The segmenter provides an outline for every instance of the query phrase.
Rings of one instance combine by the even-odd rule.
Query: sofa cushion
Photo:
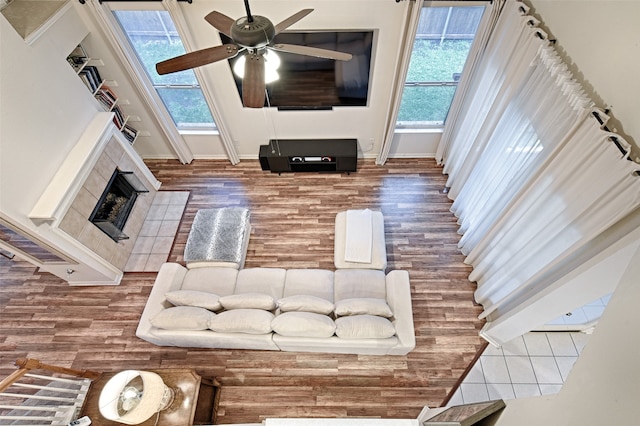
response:
[[[350,339],[379,338],[387,338],[392,337],[395,333],[395,328],[391,322],[387,319],[382,317],[370,315],[355,315],[337,318],[335,321],[336,325],[336,335],[341,338]]]
[[[320,314],[308,312],[285,312],[275,317],[272,321],[271,325],[274,332],[283,336],[298,337],[314,337],[323,338],[330,337],[335,333],[336,326],[333,320],[328,316]]]
[[[340,300],[335,304],[335,316],[365,315],[364,314],[379,316],[389,318],[393,316],[393,314],[385,299],[369,298],[352,298]]]
[[[219,332],[228,333],[267,334],[272,331],[271,323],[275,315],[268,311],[257,309],[234,309],[236,310],[225,311],[212,317],[209,322],[209,329]]]
[[[334,292],[334,272],[330,270],[318,269],[288,269],[286,273],[283,297],[298,295],[309,295],[321,298],[333,302]]]
[[[239,271],[236,282],[235,294],[253,292],[269,294],[276,299],[282,298],[286,271],[287,270],[279,268],[247,268]]]
[[[233,294],[235,288],[238,270],[230,268],[198,268],[188,270],[183,281],[181,290],[194,290],[208,292],[223,296]]]
[[[165,299],[175,306],[190,306],[201,307],[213,311],[217,311],[222,309],[222,305],[220,304],[219,297],[217,294],[193,290],[177,290],[165,293]]]
[[[210,319],[217,315],[204,308],[188,306],[177,306],[168,308],[161,311],[149,320],[153,327],[165,329],[178,330],[206,330],[209,325]]]
[[[341,269],[334,272],[334,302],[344,299],[357,298],[371,298],[386,299],[386,281],[384,272],[379,270],[357,269]]]
[[[254,309],[271,310],[275,309],[276,305],[275,299],[271,296],[267,294],[251,292],[252,293],[244,293],[231,295],[220,297],[220,303],[225,310],[240,309]]]
[[[326,315],[330,314],[334,309],[334,304],[327,300],[318,297],[307,295],[295,295],[279,299],[277,303],[278,307],[282,312],[299,311],[316,313]]]

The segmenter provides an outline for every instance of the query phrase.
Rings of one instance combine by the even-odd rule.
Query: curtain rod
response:
[[[616,136],[609,136],[608,138],[613,142],[620,151],[626,158],[629,161],[633,161],[630,154],[632,150],[626,151]],[[602,127],[602,129],[608,132],[612,132],[606,125],[600,116],[597,111],[592,111],[591,113]],[[640,169],[635,171],[636,176],[640,176]],[[603,112],[607,113],[610,111],[606,108]]]
[[[631,161],[631,157],[627,154],[629,154],[615,136],[609,136],[609,138],[617,147],[621,152],[622,154],[627,156],[626,158]],[[606,125],[602,119],[599,115],[597,111],[592,111],[592,114],[605,131],[610,132],[612,131],[606,126]],[[608,110],[605,110],[605,113],[608,113]]]
[[[116,2],[137,1],[141,1],[139,0],[99,0],[97,1],[101,4],[104,2]],[[178,0],[176,1],[186,2],[190,4],[191,4],[193,0]],[[85,4],[86,2],[86,0],[79,0],[80,5],[81,4]],[[163,1],[161,0],[144,0],[147,1]]]

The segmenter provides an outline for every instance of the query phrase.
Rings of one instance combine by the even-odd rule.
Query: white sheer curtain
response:
[[[466,261],[475,267],[469,279],[478,283],[476,299],[485,309],[481,317],[487,316],[533,285],[541,290],[551,283],[538,281],[536,277],[554,268],[640,205],[640,179],[635,173],[639,165],[626,159],[609,137],[614,136],[628,151],[629,146],[623,139],[600,128],[599,123],[592,117],[587,117],[564,142],[562,146],[511,201],[509,208],[490,228],[469,254]]]
[[[455,198],[467,179],[478,157],[482,152],[490,134],[503,113],[515,91],[525,81],[528,68],[540,47],[548,43],[536,36],[536,32],[546,37],[541,30],[537,29],[538,21],[526,14],[529,9],[520,2],[507,2],[493,32],[481,61],[473,75],[473,84],[468,91],[458,119],[452,122],[447,121],[440,144],[448,146],[447,155],[442,158],[445,173],[449,174],[447,185],[450,189],[450,197]]]
[[[465,255],[483,238],[492,223],[496,221],[522,187],[549,157],[587,116],[591,101],[586,97],[554,50],[548,46],[541,46],[526,72],[521,73],[519,86],[513,86],[514,92],[502,112],[487,129],[481,129],[482,139],[478,136],[473,147],[483,149],[467,156],[465,163],[474,163],[465,175],[466,179],[461,178],[453,179],[450,195],[456,199],[451,209],[459,219],[461,237],[460,248]]]
[[[485,10],[481,21],[473,44],[464,67],[461,78],[450,107],[447,117],[447,123],[454,124],[445,126],[441,138],[441,142],[438,146],[436,154],[436,160],[440,165],[447,155],[451,138],[451,134],[456,132],[458,124],[462,122],[457,119],[464,113],[466,106],[465,100],[467,92],[476,86],[473,84],[478,81],[476,74],[481,60],[486,50],[490,37],[493,32],[506,0],[495,0],[485,6]]]
[[[529,9],[519,1],[507,1],[460,109],[461,113],[441,142],[448,146],[443,151],[444,172],[448,174],[449,197],[455,200],[451,209],[459,219],[461,236],[460,249],[467,255],[466,262],[475,268],[468,279],[477,282],[476,300],[485,307],[482,316],[491,321],[499,318],[501,311],[514,309],[514,304],[522,295],[534,293],[554,284],[547,279],[549,270],[570,272],[568,259],[625,216],[640,206],[640,179],[636,172],[640,165],[626,159],[629,146],[622,138],[605,130],[592,115],[593,110],[606,122],[608,116],[595,108],[537,26],[538,22],[527,14]],[[620,149],[612,141],[613,136],[619,143]],[[490,327],[485,327],[485,334],[490,335]]]
[[[390,101],[383,131],[383,142],[376,160],[376,164],[382,165],[387,161],[395,132],[397,119],[404,89],[404,85],[412,53],[415,38],[424,0],[418,0],[414,2],[407,2],[404,28],[401,41],[400,49],[402,53],[397,66],[394,78],[392,97]]]

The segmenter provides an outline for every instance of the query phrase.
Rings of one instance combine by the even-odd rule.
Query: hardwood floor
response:
[[[73,287],[51,275],[36,270],[27,263],[0,258],[0,373],[5,375],[14,370],[12,363],[19,357],[35,357],[49,364],[106,371],[133,368],[194,367],[203,374],[217,377],[222,386],[218,423],[258,422],[267,417],[341,417],[350,416],[416,418],[423,406],[440,406],[484,344],[478,333],[483,323],[477,317],[482,309],[472,301],[475,284],[466,280],[470,270],[459,251],[456,220],[449,210],[451,203],[442,192],[446,178],[432,159],[395,159],[382,166],[360,159],[357,174],[273,174],[261,171],[257,160],[246,160],[233,167],[226,161],[195,160],[191,165],[181,165],[176,161],[147,161],[150,168],[162,183],[162,190],[187,190],[192,191],[169,260],[180,262],[191,223],[198,209],[226,206],[244,206],[251,209],[252,232],[245,267],[322,268],[333,269],[333,225],[336,212],[350,208],[373,208],[384,212],[389,269],[406,269],[410,272],[417,348],[406,356],[369,356],[236,350],[215,350],[157,347],[135,337],[136,325],[156,275],[151,273],[127,273],[119,286]]]

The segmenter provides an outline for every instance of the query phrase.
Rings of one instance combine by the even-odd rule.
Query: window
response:
[[[148,10],[113,10],[114,14],[154,87],[171,116],[177,128],[181,130],[206,129],[214,129],[215,125],[209,108],[207,104],[193,70],[187,70],[161,76],[156,73],[155,63],[186,53],[184,47],[168,11]]]
[[[484,6],[457,6],[453,7],[427,6],[422,8],[407,75],[397,122],[398,127],[425,127],[442,126],[446,118],[464,66],[484,11]]]

